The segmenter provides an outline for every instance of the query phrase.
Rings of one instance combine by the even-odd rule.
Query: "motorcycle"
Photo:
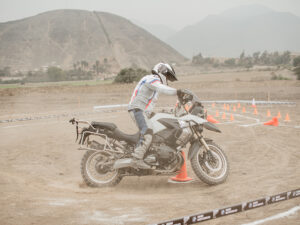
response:
[[[81,161],[81,172],[83,179],[88,186],[97,187],[116,186],[124,176],[145,176],[150,175],[169,176],[178,173],[184,163],[183,150],[188,144],[190,145],[187,158],[190,162],[193,170],[197,177],[202,181],[210,185],[214,185],[219,184],[225,181],[229,172],[229,163],[227,157],[222,149],[210,139],[203,136],[204,129],[221,133],[221,131],[213,124],[207,121],[204,107],[198,97],[189,90],[183,90],[178,99],[175,109],[169,112],[152,113],[149,117],[153,125],[153,137],[152,142],[144,157],[144,162],[150,166],[150,169],[140,169],[136,167],[131,155],[139,138],[139,133],[130,135],[122,132],[114,123],[102,122],[91,122],[79,120],[73,118],[69,122],[76,125],[77,140],[79,136],[79,150],[84,150],[86,151]],[[82,127],[81,124],[88,125]]]

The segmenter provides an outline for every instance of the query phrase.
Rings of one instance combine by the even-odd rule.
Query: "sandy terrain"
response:
[[[0,120],[30,116],[61,115],[53,118],[18,122],[0,123],[0,133],[1,137],[0,150],[0,225],[29,224],[149,224],[215,209],[290,190],[300,188],[300,128],[300,82],[295,80],[279,81],[271,81],[269,72],[238,72],[183,76],[172,86],[192,89],[202,100],[242,99],[250,100],[254,97],[258,100],[267,100],[268,95],[273,100],[285,100],[297,102],[297,106],[258,106],[259,115],[253,115],[253,108],[245,104],[247,113],[243,114],[240,110],[235,113],[235,122],[219,119],[222,123],[218,126],[224,133],[218,134],[209,131],[205,132],[206,136],[214,139],[227,153],[231,166],[229,177],[225,183],[217,186],[209,186],[197,180],[188,163],[188,174],[196,180],[188,184],[173,184],[167,182],[168,177],[125,177],[117,187],[98,189],[88,187],[83,183],[80,173],[80,161],[84,152],[76,150],[78,146],[75,142],[75,128],[67,122],[72,113],[82,113],[80,119],[115,122],[124,132],[133,133],[137,130],[126,111],[108,112],[93,112],[92,106],[119,103],[124,104],[128,102],[134,85],[107,85],[72,87],[25,88],[0,90]],[[283,212],[300,205],[300,197],[295,199],[209,221],[202,224],[245,224]],[[292,121],[288,123],[281,118],[279,127],[257,125],[245,127],[239,125],[250,125],[256,123],[255,119],[264,122],[270,119],[265,116],[268,108],[274,116],[280,111],[283,117],[288,112]],[[286,218],[271,221],[263,224],[300,224],[300,211]],[[176,101],[175,97],[164,97],[159,102],[159,106],[172,106]],[[216,108],[212,108],[210,104],[206,104],[209,113],[215,115]],[[221,113],[223,105],[217,106]]]

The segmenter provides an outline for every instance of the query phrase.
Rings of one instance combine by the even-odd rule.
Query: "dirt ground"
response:
[[[270,80],[270,71],[248,72],[197,74],[179,77],[180,81],[171,85],[177,88],[187,88],[195,92],[201,100],[228,100],[232,99],[247,100],[267,100],[294,101],[296,105],[257,106],[258,115],[254,115],[252,106],[244,105],[247,113],[242,113],[241,108],[236,111],[225,111],[227,119],[216,118],[221,122],[218,126],[222,131],[221,135],[206,130],[205,135],[213,139],[226,151],[231,167],[229,177],[225,183],[215,186],[209,186],[196,179],[188,161],[188,175],[194,178],[194,182],[187,184],[178,184],[168,183],[168,177],[125,177],[117,187],[99,189],[87,187],[83,182],[80,173],[80,161],[84,152],[76,150],[78,146],[75,142],[75,128],[67,122],[75,114],[82,113],[76,118],[98,121],[115,122],[123,132],[134,133],[137,129],[124,109],[112,112],[102,111],[93,111],[93,106],[111,104],[127,104],[135,84],[116,85],[45,87],[6,89],[0,90],[0,120],[48,115],[60,115],[52,118],[0,123],[0,225],[31,224],[149,224],[215,209],[299,188],[300,182],[300,82],[293,79],[284,81]],[[206,222],[202,224],[246,224],[278,214],[300,205],[300,197],[290,200]],[[278,127],[260,125],[260,123],[270,120],[267,116],[268,108],[274,117],[280,111],[283,117],[288,113],[292,122],[285,122],[280,118]],[[263,223],[264,224],[288,224],[295,225],[300,223],[300,211],[293,215]],[[173,106],[177,98],[162,96],[157,106]],[[211,103],[205,104],[209,114],[215,116],[216,111],[224,112],[222,103],[213,108]],[[230,113],[234,114],[234,121],[229,120]]]

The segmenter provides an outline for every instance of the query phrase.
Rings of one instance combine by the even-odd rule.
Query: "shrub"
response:
[[[67,77],[65,72],[61,69],[57,67],[49,67],[47,71],[47,75],[49,80],[50,81],[54,82],[67,80]]]
[[[1,80],[0,78],[0,83],[3,84],[16,84],[21,82],[21,80],[19,79],[15,79],[5,80]]]
[[[144,76],[148,74],[148,71],[145,70],[140,68],[135,69],[131,68],[127,68],[123,69],[119,72],[114,81],[114,82],[119,83],[133,83],[134,81],[138,81]]]
[[[299,56],[295,58],[294,58],[293,62],[293,66],[295,67],[293,71],[294,71],[295,75],[296,75],[298,80],[300,80],[300,56]]]
[[[282,76],[281,74],[277,75],[276,74],[272,74],[271,80],[290,80],[287,78]]]
[[[295,67],[300,66],[300,56],[299,56],[295,58],[294,57],[293,63],[294,68]]]
[[[229,59],[228,59],[224,61],[224,65],[230,67],[234,67],[235,65],[235,59],[231,58]]]
[[[298,80],[300,80],[300,66],[297,67],[293,70],[295,74],[296,75]]]

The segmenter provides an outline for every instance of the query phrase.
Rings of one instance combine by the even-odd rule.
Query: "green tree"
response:
[[[260,52],[258,51],[259,52],[254,52],[252,56],[253,60],[253,63],[257,65],[258,63],[259,65],[259,60]]]
[[[238,65],[248,68],[252,67],[253,66],[252,57],[250,56],[246,56],[245,51],[243,51],[240,55],[238,63]]]
[[[300,56],[299,56],[295,58],[294,57],[293,64],[294,68],[295,66],[294,71],[295,75],[296,75],[298,80],[300,80]]]
[[[235,59],[233,58],[229,58],[231,59],[228,59],[224,61],[224,65],[230,67],[234,67],[235,65]]]
[[[300,56],[296,57],[293,59],[293,66],[296,67],[300,66]]]
[[[192,64],[198,65],[202,65],[204,63],[204,59],[201,53],[197,54],[199,55],[193,56],[192,60]]]
[[[127,68],[123,69],[119,72],[114,81],[114,82],[119,83],[131,83],[135,81],[139,81],[142,77],[148,74],[149,73],[145,70],[140,68],[135,69],[133,68]]]
[[[285,51],[281,56],[281,63],[285,65],[290,63],[291,59],[291,52],[289,51]]]
[[[49,81],[55,81],[53,82],[60,81],[66,80],[66,76],[65,72],[61,69],[57,67],[49,67],[47,71],[47,74]]]
[[[8,77],[11,76],[10,67],[7,66],[2,69],[0,69],[0,77],[4,77],[4,76]]]
[[[101,71],[101,67],[99,59],[98,61],[97,59],[94,65],[93,64],[93,69],[98,76]]]
[[[270,63],[269,53],[266,51],[265,51],[261,54],[260,59],[260,63],[263,65],[269,65]]]
[[[244,66],[245,61],[244,63],[245,57],[245,51],[244,51],[240,54],[239,58],[238,63],[240,66]]]
[[[83,59],[80,63],[82,69],[86,71],[88,68],[88,62],[84,60]]]

